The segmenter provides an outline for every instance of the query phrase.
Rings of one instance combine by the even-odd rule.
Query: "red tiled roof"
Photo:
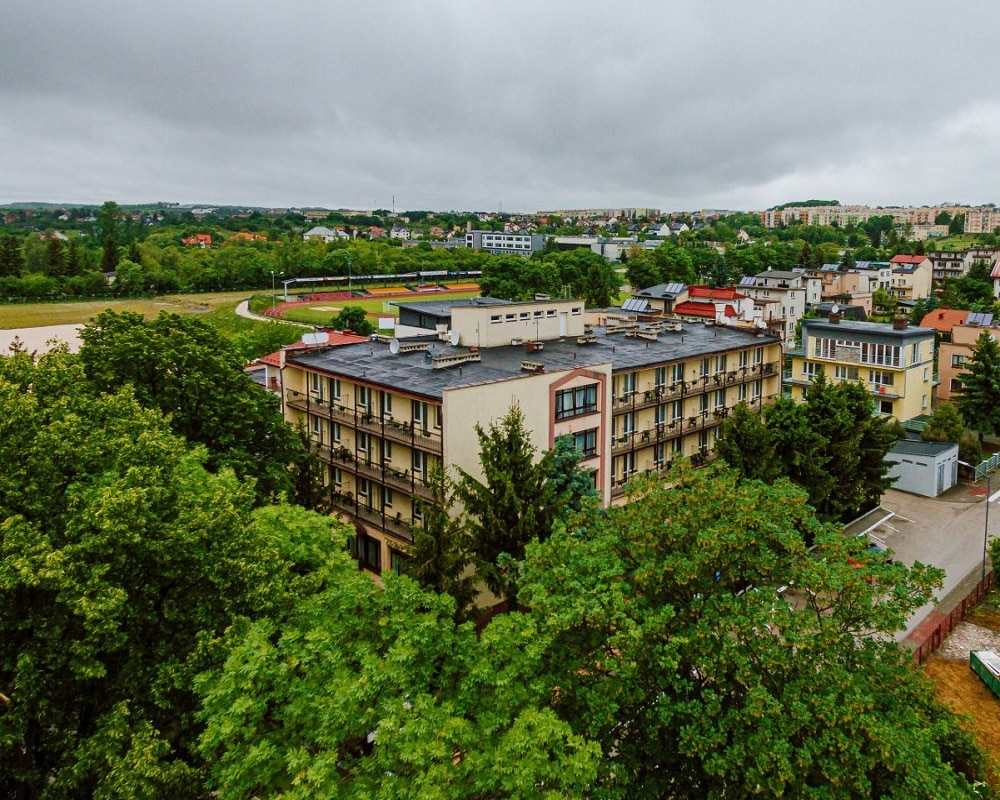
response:
[[[715,300],[734,300],[745,299],[747,295],[742,295],[733,287],[713,289],[706,286],[691,286],[689,289],[689,297],[693,298],[698,297]]]
[[[1000,278],[1000,262],[992,269],[990,277],[993,278]]]
[[[950,332],[955,325],[964,324],[970,312],[966,310],[946,309],[941,308],[929,312],[921,319],[919,327],[932,328],[940,332]]]
[[[696,302],[686,301],[674,306],[673,310],[675,314],[704,317],[710,319],[715,319],[715,308],[714,304],[703,302]]]
[[[914,255],[898,254],[890,260],[890,264],[919,264],[927,257],[922,255]]]

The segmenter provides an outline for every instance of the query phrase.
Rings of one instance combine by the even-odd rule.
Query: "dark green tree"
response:
[[[100,271],[105,274],[116,272],[117,270],[120,258],[120,250],[113,236],[109,236],[104,237],[102,245],[102,253],[100,265]]]
[[[26,268],[20,242],[16,237],[6,234],[0,240],[0,277],[20,277]]]
[[[46,240],[46,253],[44,274],[55,279],[63,279],[65,276],[65,263],[66,257],[64,245],[60,239],[53,235]]]
[[[359,335],[366,336],[374,332],[374,325],[367,319],[367,315],[364,309],[359,306],[348,306],[343,308],[331,321],[331,325],[338,330],[349,330]]]
[[[576,448],[573,437],[569,435],[556,437],[552,451],[551,470],[548,480],[557,512],[571,511],[578,512],[599,501],[599,494],[595,488],[593,471],[581,468],[583,453]]]
[[[482,481],[461,469],[455,492],[473,523],[473,551],[479,573],[491,591],[515,605],[517,601],[517,563],[523,559],[525,546],[531,541],[545,539],[550,533],[555,514],[553,488],[548,479],[552,471],[553,452],[549,451],[536,461],[537,452],[525,427],[524,413],[514,404],[503,418],[484,429],[477,424],[475,430],[479,444]]]
[[[982,331],[972,348],[971,355],[965,362],[965,369],[961,374],[961,384],[956,393],[956,405],[967,425],[979,434],[980,444],[985,435],[995,435],[1000,433],[1000,346],[987,329]]]
[[[641,248],[637,246],[629,249],[626,267],[626,280],[634,292],[654,286],[662,282],[658,266],[654,264],[648,253]]]
[[[473,556],[472,537],[467,517],[456,506],[453,482],[442,469],[435,467],[429,471],[428,483],[433,493],[433,500],[422,505],[423,523],[413,527],[413,544],[408,550],[409,559],[405,572],[426,589],[451,596],[455,602],[456,622],[474,617],[477,592],[475,574],[472,568]]]
[[[748,407],[744,402],[735,407],[721,429],[716,446],[716,454],[747,480],[760,480],[770,484],[783,474],[782,464],[777,456],[774,439],[762,415]]]

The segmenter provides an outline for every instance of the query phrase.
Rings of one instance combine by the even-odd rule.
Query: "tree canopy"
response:
[[[202,321],[192,316],[164,313],[149,322],[136,312],[103,312],[81,330],[81,359],[89,380],[99,391],[114,392],[128,385],[141,405],[169,414],[172,429],[192,444],[204,444],[209,455],[205,465],[214,471],[228,465],[241,477],[253,478],[261,500],[292,491],[297,479],[296,468],[305,456],[299,441],[282,419],[276,397],[261,391],[242,370],[242,363],[232,346]]]
[[[972,348],[971,356],[965,360],[965,369],[961,376],[961,384],[955,394],[957,407],[967,424],[979,433],[981,441],[984,435],[995,435],[1000,432],[1000,346],[987,329],[982,331]]]

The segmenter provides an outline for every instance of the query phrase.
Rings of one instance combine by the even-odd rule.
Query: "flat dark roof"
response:
[[[681,332],[660,332],[656,341],[626,337],[624,333],[607,334],[603,327],[595,327],[596,343],[578,344],[575,337],[545,341],[542,352],[527,353],[524,345],[486,348],[480,350],[481,361],[435,369],[422,351],[392,355],[387,345],[375,341],[311,351],[285,358],[288,363],[338,376],[388,386],[398,391],[439,399],[447,389],[486,384],[531,376],[520,368],[522,360],[527,359],[544,365],[546,371],[555,372],[611,362],[616,372],[725,353],[736,349],[776,343],[780,340],[771,335],[697,322],[684,324]],[[468,347],[452,347],[445,342],[435,342],[430,346],[436,355],[467,353]]]

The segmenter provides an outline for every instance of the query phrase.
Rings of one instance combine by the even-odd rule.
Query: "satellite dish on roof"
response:
[[[456,330],[452,330],[448,332],[448,339],[449,343],[453,346],[457,346],[459,342],[460,336],[460,332]]]
[[[389,352],[393,355],[397,355],[400,351],[400,343],[398,338],[392,338],[389,343]]]
[[[830,308],[830,313],[835,315],[840,313],[840,307],[836,303]]]

